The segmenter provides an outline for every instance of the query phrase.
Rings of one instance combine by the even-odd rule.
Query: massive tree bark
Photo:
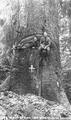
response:
[[[61,102],[63,99],[61,100],[62,95],[61,97],[62,91],[61,93],[62,88],[61,81],[61,77],[60,73],[61,69],[60,55],[59,46],[59,40],[58,21],[58,15],[57,4],[55,1],[51,0],[46,0],[42,2],[28,1],[28,3],[26,3],[26,6],[25,11],[27,15],[26,26],[24,29],[24,39],[19,42],[16,49],[15,48],[15,53],[13,61],[12,68],[15,68],[15,71],[11,70],[10,78],[7,80],[6,78],[6,83],[8,83],[5,87],[8,85],[7,89],[14,91],[20,94],[33,93],[37,95],[40,95],[45,98],[50,100],[55,101]],[[32,36],[30,35],[33,34],[33,39],[28,36]],[[36,42],[33,42],[35,37],[36,35]],[[30,70],[31,66],[33,67],[33,71]],[[45,41],[45,44],[43,48],[41,46],[42,46]],[[45,48],[49,45],[49,48],[50,49]],[[1,87],[1,91],[2,89],[4,87]],[[47,33],[47,35],[43,34],[46,33]],[[26,36],[27,38],[26,40],[25,38]],[[50,46],[49,43],[46,42],[50,42]],[[26,41],[25,43],[23,42]],[[31,38],[32,40],[31,42]],[[39,48],[41,47],[41,49]],[[41,4],[42,3],[42,6]]]

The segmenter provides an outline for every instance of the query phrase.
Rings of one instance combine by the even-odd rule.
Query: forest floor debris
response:
[[[22,95],[15,94],[14,92],[8,91],[6,92],[1,92],[0,95],[0,120],[38,120],[42,119],[40,120],[46,120],[44,119],[49,120],[53,119],[56,120],[54,119],[58,120],[65,119],[63,120],[68,119],[66,120],[71,119],[71,113],[70,109],[69,111],[63,106],[58,103],[57,103],[43,99],[42,97],[36,96],[32,94]]]

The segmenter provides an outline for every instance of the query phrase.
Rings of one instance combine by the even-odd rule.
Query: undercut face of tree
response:
[[[30,38],[28,36],[27,40],[25,39],[24,38],[19,47],[18,45],[15,51],[16,51],[15,58],[13,63],[13,67],[17,68],[15,69],[17,70],[13,72],[15,73],[10,74],[12,75],[11,77],[12,81],[10,90],[15,90],[15,92],[21,92],[25,94],[28,93],[33,93],[37,95],[39,95],[47,99],[56,101],[59,100],[59,95],[60,85],[58,78],[58,75],[56,73],[59,67],[58,68],[58,63],[56,53],[56,44],[51,41],[48,36],[46,37],[42,35],[38,37],[36,37],[37,41],[34,41],[34,36],[31,43],[29,43],[30,42]],[[21,87],[22,91],[18,91],[16,87]],[[57,85],[57,81],[58,83],[59,85]],[[24,43],[25,41],[25,45]],[[22,48],[21,46],[22,44]],[[28,42],[27,41],[28,39]]]

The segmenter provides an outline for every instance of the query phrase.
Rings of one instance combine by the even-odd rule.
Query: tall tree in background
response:
[[[70,16],[71,12],[70,13],[71,9],[71,0],[64,0],[66,1],[60,0],[61,11],[60,18],[61,16],[60,21],[60,46],[61,56],[61,60],[62,68],[64,72],[64,81],[63,82],[65,90],[69,100],[70,102],[71,96],[71,91],[70,93],[71,85],[71,78],[70,80],[71,76],[70,78],[71,70],[71,46],[70,48],[71,44],[71,39],[70,35],[71,37],[70,33],[71,35],[70,30],[71,25],[69,24],[71,24],[70,20]]]

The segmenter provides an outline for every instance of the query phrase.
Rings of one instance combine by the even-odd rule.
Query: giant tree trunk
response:
[[[51,38],[50,39],[51,43],[50,50],[46,56],[45,58],[44,55],[41,55],[39,49],[40,43],[36,49],[36,47],[32,48],[30,47],[23,49],[24,44],[20,49],[16,49],[16,54],[15,58],[13,62],[13,67],[17,68],[16,69],[15,71],[11,73],[10,82],[8,82],[9,86],[10,86],[9,89],[16,92],[20,94],[32,93],[38,95],[40,95],[45,98],[50,100],[55,101],[61,102],[63,100],[65,103],[64,99],[67,99],[65,95],[65,98],[61,100],[62,96],[61,94],[64,92],[62,89],[60,75],[61,66],[60,59],[59,44],[59,40],[58,23],[58,14],[55,1],[51,0],[51,2],[54,4],[49,4],[50,2],[50,0],[45,0],[45,3],[43,0],[43,2],[45,6],[43,7],[42,8],[41,3],[37,2],[35,5],[31,0],[31,3],[26,5],[30,7],[26,7],[27,8],[27,22],[28,22],[26,26],[24,38],[29,36],[29,35],[37,33],[37,34],[41,33],[42,35],[45,30],[47,33],[47,39]],[[31,65],[33,65],[34,69],[32,73],[29,68],[30,68]],[[39,39],[40,39],[41,42],[41,38],[36,38]],[[32,6],[34,7],[31,8],[31,5]],[[44,7],[46,8],[44,11]],[[20,45],[21,47],[21,42]],[[35,11],[34,9],[35,7]],[[43,52],[42,54],[44,54]],[[44,39],[44,36],[43,37]]]

